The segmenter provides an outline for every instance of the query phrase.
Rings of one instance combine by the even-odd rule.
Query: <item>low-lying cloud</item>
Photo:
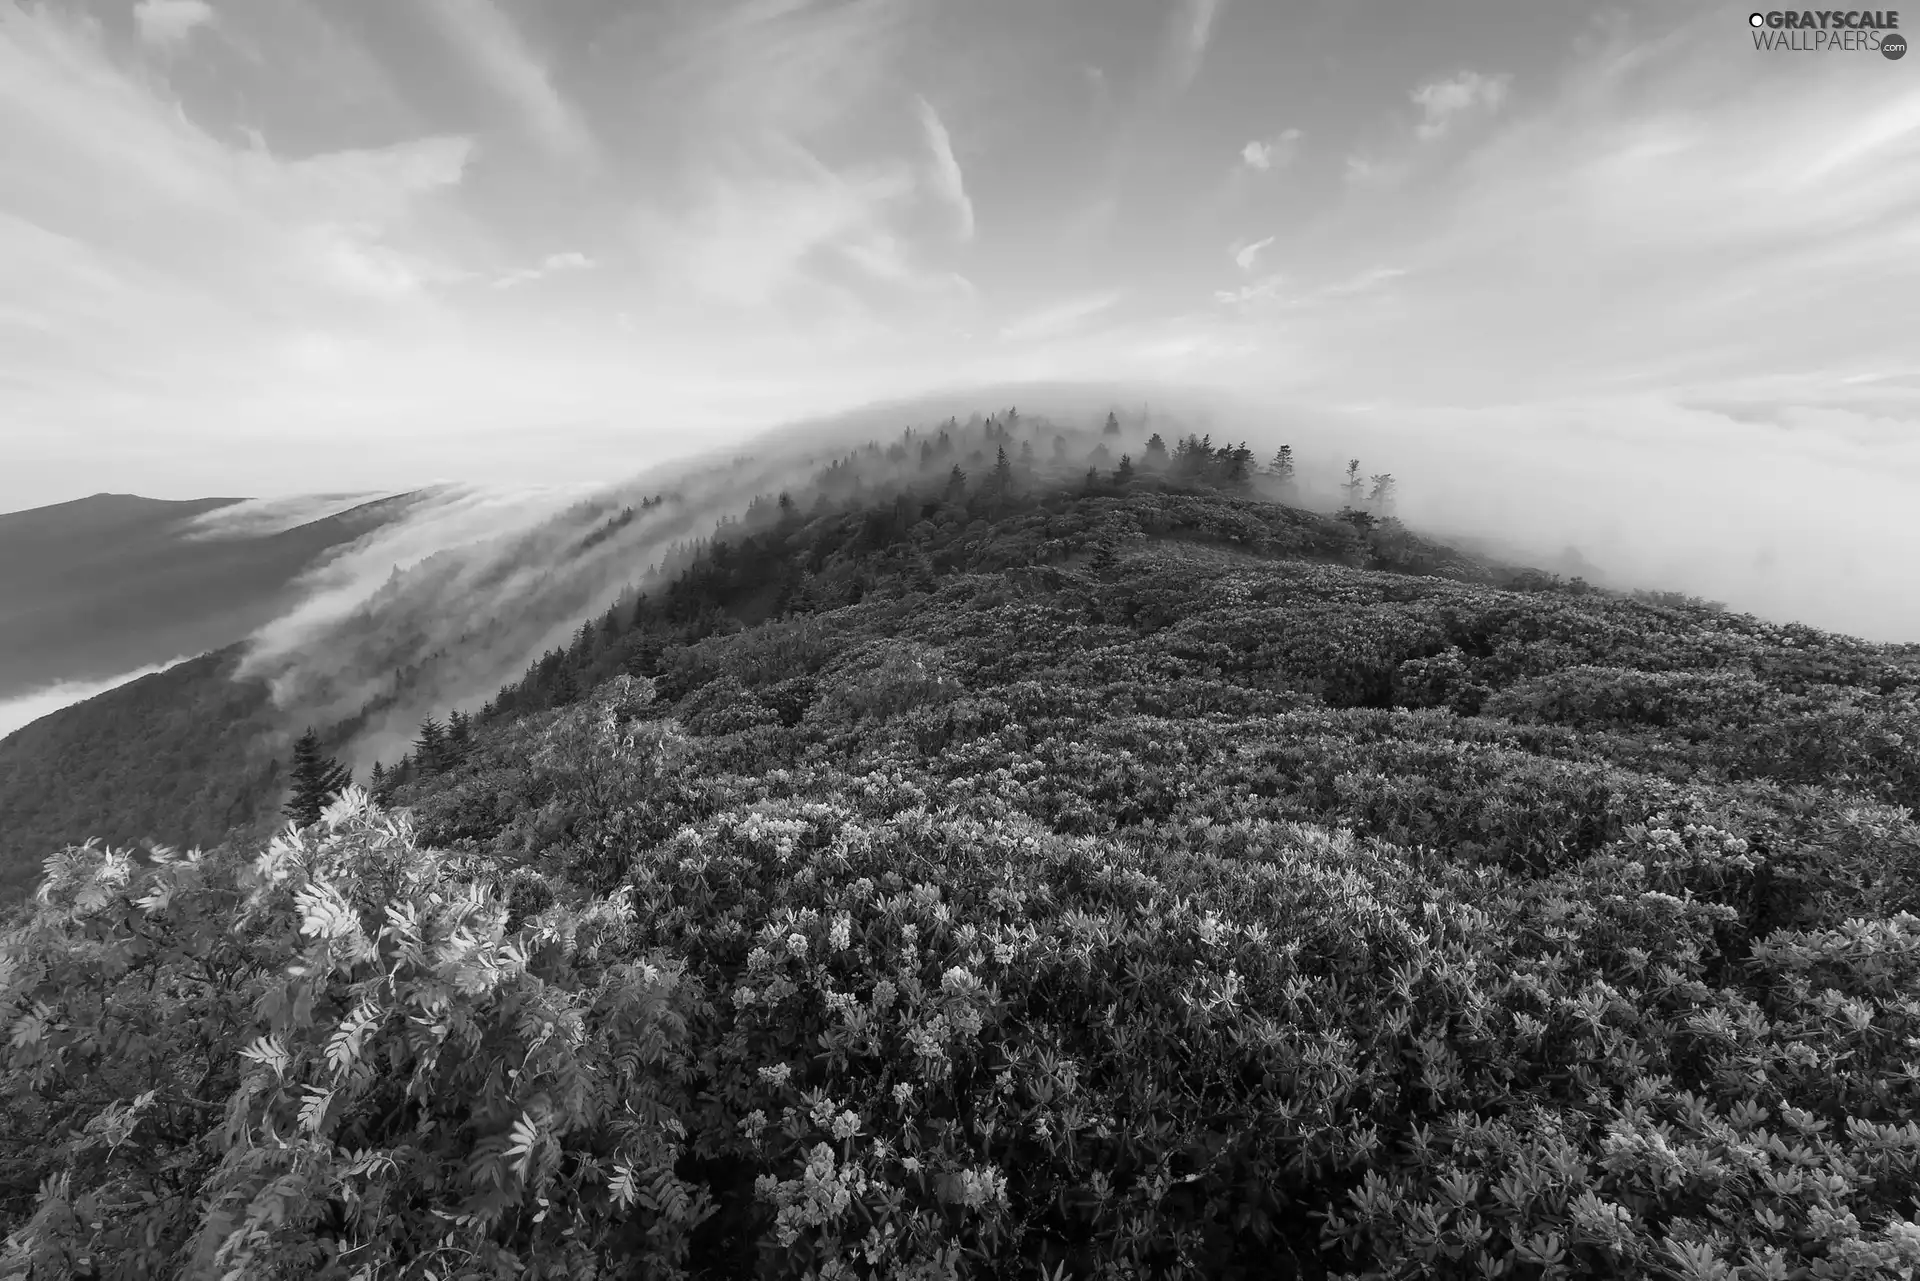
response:
[[[0,738],[4,738],[17,730],[65,707],[85,701],[135,680],[167,669],[192,657],[185,655],[101,680],[56,682],[0,702]]]

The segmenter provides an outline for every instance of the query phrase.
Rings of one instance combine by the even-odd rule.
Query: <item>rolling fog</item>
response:
[[[574,484],[510,490],[444,486],[411,496],[410,514],[351,545],[307,576],[302,604],[255,634],[244,672],[268,678],[291,723],[333,723],[366,713],[350,754],[358,768],[403,753],[423,716],[476,706],[694,541],[783,489],[807,507],[821,467],[855,449],[863,484],[916,474],[917,439],[903,468],[863,447],[896,442],[908,426],[932,436],[950,416],[960,421],[963,467],[970,420],[1014,406],[1044,466],[1056,431],[1073,438],[1063,475],[1079,473],[1109,408],[1121,415],[1123,448],[1136,453],[1148,435],[1212,434],[1215,445],[1246,440],[1264,463],[1281,443],[1292,444],[1307,503],[1332,508],[1347,458],[1396,477],[1398,514],[1417,531],[1476,550],[1615,587],[1681,591],[1780,621],[1798,621],[1879,641],[1920,641],[1920,593],[1912,590],[1920,539],[1920,446],[1892,420],[1762,422],[1654,403],[1463,411],[1305,407],[1249,397],[1145,385],[1013,385],[939,394],[798,423],[609,485]],[[211,536],[258,534],[367,500],[360,495],[249,502],[201,519]],[[0,706],[0,732],[145,672],[105,682],[56,686]]]

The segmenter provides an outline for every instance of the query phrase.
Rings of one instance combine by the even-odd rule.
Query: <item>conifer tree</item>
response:
[[[1123,453],[1119,464],[1115,472],[1115,481],[1119,484],[1124,484],[1134,479],[1134,469],[1130,454]]]
[[[445,728],[436,718],[429,716],[422,722],[415,742],[413,756],[416,768],[424,775],[434,775],[443,771],[445,764]]]
[[[549,704],[553,707],[567,706],[578,700],[581,692],[580,685],[573,666],[563,663],[557,671],[549,695]]]
[[[1290,484],[1294,476],[1294,467],[1291,445],[1282,445],[1278,450],[1268,468],[1268,473],[1283,484]]]
[[[327,804],[351,783],[351,773],[337,761],[323,754],[317,734],[310,726],[294,745],[290,771],[292,795],[283,808],[283,816],[304,828],[318,821]]]
[[[1344,486],[1347,497],[1347,506],[1357,508],[1361,501],[1364,484],[1360,478],[1360,460],[1350,459],[1346,474],[1347,478]]]
[[[960,466],[956,463],[950,471],[944,495],[948,501],[957,501],[964,496],[967,479],[967,475]]]
[[[1158,432],[1151,435],[1145,447],[1143,461],[1146,466],[1156,469],[1164,467],[1169,459],[1166,444]]]
[[[449,715],[445,744],[446,754],[449,764],[456,763],[464,759],[471,742],[471,719],[463,712],[456,709]]]
[[[1121,429],[1115,412],[1110,411],[1104,424],[1103,435],[1111,437],[1120,435]]]
[[[1371,476],[1372,489],[1368,497],[1369,505],[1375,513],[1383,517],[1392,515],[1394,480],[1390,473],[1382,473]]]
[[[1003,445],[997,449],[996,461],[991,474],[991,486],[996,495],[1004,495],[1010,490],[1012,482],[1012,468]]]

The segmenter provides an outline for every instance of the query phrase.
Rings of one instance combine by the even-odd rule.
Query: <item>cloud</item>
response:
[[[1240,153],[1243,164],[1249,169],[1264,172],[1290,164],[1303,132],[1297,128],[1288,128],[1271,140],[1252,140],[1245,144]]]
[[[953,151],[948,130],[931,104],[923,97],[916,97],[919,115],[933,159],[932,183],[937,194],[953,211],[958,234],[962,240],[971,240],[975,232],[975,215],[973,205],[966,191],[962,171]]]
[[[570,162],[594,159],[597,149],[587,125],[554,86],[550,73],[529,48],[510,20],[491,0],[428,0],[428,9],[450,40],[466,57],[477,75],[496,93],[517,108],[527,129],[552,155]]]
[[[1164,73],[1167,91],[1176,94],[1183,92],[1198,75],[1213,35],[1220,10],[1224,7],[1225,0],[1175,0],[1169,11]]]
[[[356,494],[317,494],[268,499],[248,499],[203,513],[188,521],[186,537],[199,540],[242,539],[269,536],[345,512],[391,494],[379,492],[364,492]]]
[[[1416,127],[1416,135],[1423,141],[1435,140],[1445,135],[1459,119],[1473,113],[1491,114],[1498,111],[1507,98],[1511,77],[1506,75],[1488,76],[1467,69],[1451,77],[1435,80],[1416,87],[1409,97],[1422,111],[1422,120]]]
[[[1003,327],[998,336],[1004,342],[1025,342],[1061,336],[1079,327],[1082,322],[1111,308],[1124,297],[1124,291],[1112,290],[1069,299],[1028,314]]]
[[[1295,310],[1319,306],[1334,301],[1376,292],[1389,282],[1408,274],[1405,268],[1374,266],[1309,289],[1297,289],[1283,296],[1282,291],[1289,278],[1280,273],[1272,273],[1238,288],[1218,290],[1213,295],[1216,302],[1242,311],[1259,310],[1271,311],[1277,307]],[[1251,264],[1243,263],[1243,270]]]
[[[1251,271],[1260,252],[1275,242],[1275,236],[1269,236],[1257,241],[1233,247],[1231,251],[1236,265],[1243,271]]]
[[[90,681],[61,681],[0,701],[0,738],[4,738],[22,727],[71,705],[86,701],[121,685],[189,660],[192,655],[184,655],[173,659],[102,680]]]
[[[1273,273],[1233,289],[1214,291],[1214,301],[1230,306],[1243,307],[1276,299],[1286,280],[1282,274]]]
[[[816,341],[849,342],[883,332],[886,326],[873,309],[886,307],[890,299],[923,300],[930,295],[965,296],[971,289],[956,273],[929,262],[904,230],[921,187],[917,166],[900,159],[833,169],[806,147],[790,141],[767,143],[717,158],[697,180],[695,197],[678,210],[656,207],[641,214],[639,244],[657,279],[702,302],[765,323],[806,323]]]
[[[593,267],[595,263],[588,255],[577,251],[563,251],[548,255],[535,266],[517,269],[498,277],[490,283],[493,289],[504,289],[547,278],[557,274],[580,271]]]
[[[690,132],[736,140],[771,134],[788,140],[817,141],[896,91],[895,69],[920,6],[895,0],[844,0],[828,5],[805,0],[714,0],[697,5],[640,6],[633,37],[651,102],[659,112],[669,112]],[[699,14],[691,25],[680,20],[686,14]]]
[[[1358,187],[1385,188],[1395,186],[1406,177],[1410,167],[1403,161],[1387,160],[1355,154],[1346,158],[1343,171],[1343,179],[1350,185]]]
[[[133,11],[142,40],[161,49],[172,49],[184,43],[196,28],[213,20],[215,12],[205,0],[139,0]]]

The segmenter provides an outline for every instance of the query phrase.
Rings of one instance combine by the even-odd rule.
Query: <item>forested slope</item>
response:
[[[450,735],[434,721],[411,757],[306,831],[192,860],[69,850],[0,952],[6,1074],[0,1200],[14,1273],[236,1276],[1124,1277],[1433,1276],[1907,1277],[1920,1267],[1920,828],[1920,655],[1692,605],[1655,604],[1494,569],[1425,544],[1390,520],[1336,519],[1262,502],[1207,475],[1015,491],[980,481],[811,512],[791,503],[583,629]]]
[[[239,649],[231,646],[136,680],[24,727],[0,741],[0,902],[12,902],[28,894],[39,879],[42,859],[83,832],[121,846],[145,842],[211,845],[279,805],[281,789],[280,737],[264,682],[233,680]]]

